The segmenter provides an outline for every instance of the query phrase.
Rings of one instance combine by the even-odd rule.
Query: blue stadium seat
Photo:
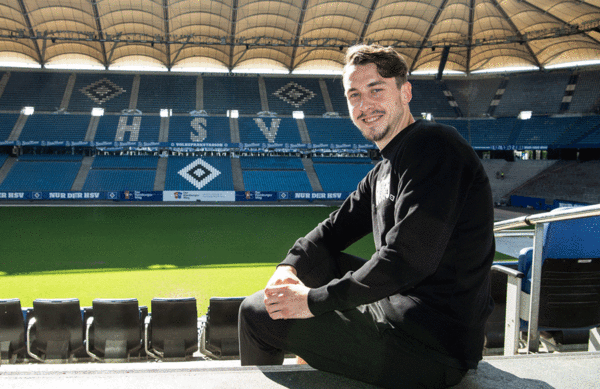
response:
[[[365,139],[350,119],[340,118],[304,118],[310,138],[313,144],[359,144],[363,145],[372,143]]]
[[[78,73],[75,82],[68,109],[69,112],[91,112],[92,108],[97,107],[105,108],[105,112],[120,112],[125,109],[129,108],[134,75],[111,73],[94,74]]]
[[[321,115],[326,112],[325,106],[318,79],[309,78],[290,78],[264,77],[269,106],[269,110],[280,115],[291,115],[293,111],[303,111],[305,115]]]
[[[5,360],[15,360],[19,357],[24,357],[26,347],[25,326],[24,317],[19,299],[14,299],[4,299],[0,300],[0,359]]]
[[[125,359],[134,354],[139,352],[142,346],[142,341],[140,316],[140,312],[137,299],[94,299],[92,304],[93,316],[88,319],[86,325],[86,353],[96,360],[109,359]]]
[[[261,111],[259,86],[257,77],[239,77],[219,76],[203,77],[204,95],[204,108],[210,115],[220,115],[225,114],[227,110],[238,110],[240,114],[255,114]]]
[[[239,118],[239,123],[240,141],[243,143],[300,143],[301,140],[297,125],[295,120],[290,118],[261,118]]]
[[[324,192],[350,192],[355,190],[358,184],[374,166],[369,158],[358,158],[354,159],[344,158],[313,158],[314,167]]]
[[[196,76],[180,75],[140,75],[140,83],[137,104],[137,108],[144,113],[159,113],[160,109],[172,109],[174,113],[186,113],[195,109],[196,103]]]
[[[182,143],[194,142],[211,143],[230,143],[231,141],[229,118],[213,116],[207,117],[177,116],[171,116],[169,122],[169,132],[168,141]]]
[[[198,351],[199,346],[197,306],[195,298],[191,297],[189,298],[153,298],[151,302],[151,314],[146,318],[145,325],[145,336],[144,340],[146,353],[151,356],[159,359],[166,358],[184,358],[192,356],[194,352]]]
[[[66,73],[59,73],[37,72],[35,71],[27,72],[14,71],[10,73],[9,80],[3,93],[0,99],[0,109],[5,110],[14,110],[19,111],[25,106],[33,106],[37,112],[44,111],[53,112],[59,109],[67,84],[68,79],[70,75]]]
[[[20,115],[18,114],[1,113],[0,116],[0,142],[8,139],[14,127],[16,122]]]
[[[67,360],[84,352],[84,329],[82,315],[78,299],[35,299],[33,303],[33,318],[28,321],[27,349],[29,356],[38,361],[43,362],[50,360]]]
[[[85,137],[90,121],[91,115],[87,115],[41,114],[36,114],[29,116],[18,140],[25,141],[83,141]]]
[[[11,169],[6,177],[0,186],[0,190],[5,191],[69,191],[71,188],[81,166],[81,156],[55,155],[22,155]]]
[[[210,191],[234,191],[231,163],[230,157],[193,157],[169,156],[168,160],[165,184],[165,190],[176,191],[184,190],[191,191],[203,190]]]

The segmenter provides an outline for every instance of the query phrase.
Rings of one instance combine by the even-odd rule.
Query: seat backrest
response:
[[[164,352],[164,357],[184,357],[192,354],[198,350],[198,324],[196,298],[178,298],[168,299],[154,298],[151,302],[151,338],[152,348]]]
[[[561,258],[546,258],[543,264],[542,270],[540,292],[539,326],[551,328],[576,328],[600,325],[600,258],[567,259]]]
[[[25,324],[21,306],[19,299],[8,299],[4,300],[0,300],[0,358],[5,360],[11,358],[14,353],[22,353],[25,349]]]
[[[140,313],[137,299],[95,299],[93,302],[93,314],[94,318],[93,331],[94,335],[93,344],[94,349],[103,354],[105,358],[126,358],[129,353],[139,350],[141,346],[140,321]]]
[[[36,320],[35,329],[35,338],[32,343],[32,347],[45,354],[47,359],[66,359],[75,352],[83,348],[83,337],[84,330],[82,316],[78,299],[37,299],[33,301],[33,315]]]
[[[543,262],[540,289],[540,295],[539,326],[547,328],[574,328],[600,325],[600,216],[559,221],[547,223],[544,227],[544,232],[542,258]],[[531,253],[523,259],[528,263],[522,268],[527,275],[522,289],[529,292],[529,284],[531,276]]]
[[[209,304],[205,333],[205,348],[217,356],[235,356],[239,354],[238,324],[239,308],[245,297],[211,297]]]
[[[549,223],[545,226],[543,251],[542,258],[600,258],[600,215],[591,217],[559,221]]]

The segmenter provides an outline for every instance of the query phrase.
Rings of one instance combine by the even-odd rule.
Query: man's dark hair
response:
[[[346,53],[344,72],[348,66],[355,65],[366,65],[372,63],[376,65],[379,75],[384,78],[396,77],[396,83],[399,89],[407,80],[408,66],[404,58],[391,47],[385,47],[378,45],[372,45],[360,44],[349,47]]]

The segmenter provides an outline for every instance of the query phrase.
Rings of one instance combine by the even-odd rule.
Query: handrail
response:
[[[549,212],[530,215],[497,222],[494,223],[494,232],[496,232],[512,228],[527,226],[531,226],[537,224],[565,220],[581,218],[600,215],[600,204],[580,207],[559,208]]]

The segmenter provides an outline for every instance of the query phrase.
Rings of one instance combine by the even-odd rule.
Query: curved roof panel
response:
[[[437,70],[444,52],[448,53],[446,70],[468,73],[498,68],[543,67],[600,59],[600,0],[326,0],[47,0],[0,0],[0,59],[26,58],[22,63],[55,64],[65,60],[71,64],[80,58],[83,65],[93,62],[105,67],[138,61],[140,66],[172,68],[181,65],[200,68],[223,67],[229,70],[265,67],[288,71],[312,69],[322,66],[341,69],[344,49],[359,42],[374,42],[394,47],[406,57],[412,72]]]

